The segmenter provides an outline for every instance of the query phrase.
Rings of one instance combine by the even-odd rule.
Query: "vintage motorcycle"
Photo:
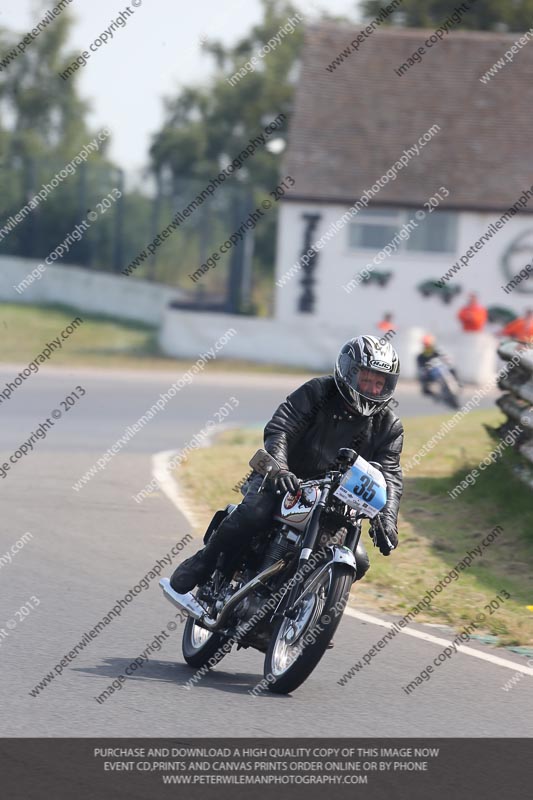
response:
[[[184,628],[182,647],[184,659],[193,668],[213,667],[236,643],[239,649],[251,647],[265,653],[263,688],[282,694],[290,693],[304,682],[322,658],[341,619],[356,572],[355,550],[361,535],[361,520],[375,517],[385,505],[387,497],[385,480],[378,464],[366,461],[352,449],[342,447],[337,454],[335,468],[316,478],[303,481],[296,495],[287,493],[281,498],[270,529],[255,537],[247,544],[245,552],[220,555],[213,575],[195,592],[182,595],[174,592],[168,578],[161,578],[160,584],[167,599],[190,616]],[[250,466],[264,478],[259,491],[281,470],[277,461],[261,448],[251,459]],[[204,537],[206,543],[223,519],[238,507],[230,504],[223,510],[216,512]],[[391,544],[377,523],[374,545]]]
[[[426,366],[427,374],[431,388],[431,393],[434,398],[443,402],[453,408],[460,408],[461,402],[461,389],[460,385],[446,361],[438,356],[434,356],[428,362]]]

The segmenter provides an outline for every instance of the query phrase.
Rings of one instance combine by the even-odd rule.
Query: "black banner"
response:
[[[246,739],[25,739],[0,739],[1,767],[0,794],[8,800],[138,800],[150,800],[161,797],[204,799],[240,798],[330,798],[352,800],[356,797],[389,800],[401,797],[417,800],[445,798],[455,800],[500,800],[508,797],[519,800],[532,798],[531,777],[532,741],[527,739]]]

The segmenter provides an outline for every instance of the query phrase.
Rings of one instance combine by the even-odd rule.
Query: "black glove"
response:
[[[298,491],[300,484],[299,480],[289,469],[283,469],[278,472],[273,481],[275,489],[294,494]]]
[[[388,556],[398,545],[398,536],[396,528],[387,520],[383,518],[379,514],[371,520],[370,525],[369,534],[380,551],[384,556]]]

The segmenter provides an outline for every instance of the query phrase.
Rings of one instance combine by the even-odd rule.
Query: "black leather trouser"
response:
[[[210,558],[223,551],[229,552],[244,545],[249,538],[269,526],[281,498],[271,489],[265,489],[262,493],[257,493],[262,481],[262,476],[257,475],[250,479],[248,491],[242,501],[232,513],[224,519],[211,537],[206,550]],[[369,558],[363,543],[359,541],[355,553],[357,581],[363,577],[369,567]]]

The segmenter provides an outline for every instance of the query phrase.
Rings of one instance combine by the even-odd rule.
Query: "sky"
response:
[[[76,17],[76,23],[72,30],[70,44],[72,50],[89,50],[89,45],[116,20],[121,11],[125,11],[126,25],[115,29],[113,38],[91,55],[86,65],[77,71],[79,94],[90,103],[89,125],[97,129],[108,125],[112,132],[111,158],[132,176],[139,176],[148,163],[148,152],[152,134],[160,128],[164,118],[163,97],[176,96],[182,85],[206,81],[213,70],[211,59],[200,51],[201,37],[216,38],[227,44],[236,43],[261,17],[261,7],[258,0],[138,0],[123,0],[74,0],[69,7]],[[24,36],[43,15],[37,0],[3,0],[0,15],[0,24]],[[313,18],[316,9],[358,18],[356,0],[315,0],[308,2],[292,1],[303,15]],[[56,3],[51,0],[44,9],[53,8]]]

